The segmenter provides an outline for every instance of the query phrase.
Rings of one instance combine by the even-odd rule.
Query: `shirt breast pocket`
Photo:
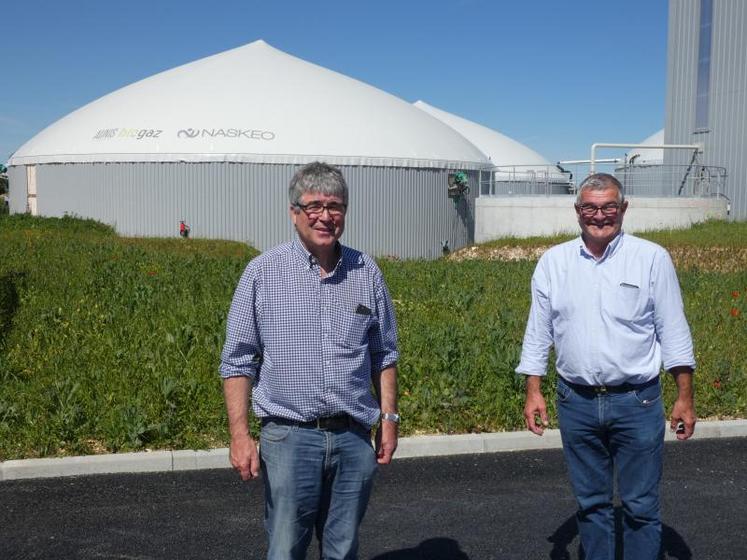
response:
[[[614,316],[625,321],[633,321],[640,313],[640,308],[643,295],[643,291],[637,283],[631,282],[620,282],[613,292],[613,299],[611,309]]]
[[[343,346],[350,348],[358,348],[367,345],[369,330],[375,320],[371,314],[363,314],[339,308],[336,308],[333,318],[334,322],[333,328],[337,336],[338,342]]]

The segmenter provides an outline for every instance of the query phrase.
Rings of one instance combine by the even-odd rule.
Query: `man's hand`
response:
[[[372,376],[373,386],[379,402],[380,410],[384,412],[397,412],[397,372],[396,365],[394,364]],[[398,424],[389,420],[382,420],[375,436],[375,448],[378,464],[390,464],[398,443]]]
[[[532,432],[537,435],[542,435],[545,428],[549,425],[545,401],[540,389],[541,377],[537,376],[527,376],[526,381],[526,397],[524,411],[524,415],[527,427]],[[537,422],[538,415],[541,422],[541,424]]]
[[[382,420],[375,436],[375,448],[378,464],[390,464],[398,443],[398,425],[393,421]]]
[[[692,381],[692,369],[687,366],[678,366],[669,370],[673,376],[678,389],[678,396],[673,406],[670,424],[670,429],[675,432],[678,440],[685,440],[690,438],[693,434],[697,420],[695,411]]]
[[[678,398],[675,402],[672,411],[670,426],[671,430],[675,432],[678,440],[684,440],[688,439],[693,435],[695,426],[697,420],[695,412],[693,399],[684,399]]]
[[[234,437],[232,437],[230,445],[230,461],[232,466],[240,475],[244,481],[259,477],[260,465],[259,456],[256,441],[247,434]]]
[[[231,434],[231,439],[229,455],[230,461],[235,470],[239,472],[243,481],[255,478],[259,475],[260,465],[257,445],[250,435],[247,417],[248,413],[250,381],[246,376],[226,378],[223,382],[224,394],[229,422],[229,430]]]

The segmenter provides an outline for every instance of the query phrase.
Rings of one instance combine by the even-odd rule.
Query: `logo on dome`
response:
[[[96,140],[116,138],[130,138],[138,140],[142,140],[146,138],[159,138],[164,131],[160,129],[149,129],[127,128],[112,128],[108,129],[99,129],[93,137]]]
[[[244,138],[252,140],[261,140],[270,141],[275,139],[276,135],[274,132],[270,131],[251,129],[239,129],[231,128],[225,129],[221,128],[205,129],[198,129],[188,128],[177,131],[177,138],[184,138],[193,139],[198,137],[203,138],[207,137],[212,138],[220,137],[229,138]]]
[[[118,128],[114,128],[110,129],[99,129],[93,137],[94,140],[106,139],[115,137],[118,130]]]

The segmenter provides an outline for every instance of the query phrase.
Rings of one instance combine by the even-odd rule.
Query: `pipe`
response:
[[[570,165],[587,164],[591,163],[591,160],[564,160],[556,162],[559,165]],[[599,159],[595,161],[598,163],[618,163],[624,160],[617,158],[610,158],[608,159]]]
[[[644,149],[688,149],[695,150],[697,154],[703,152],[703,144],[646,144],[624,143],[594,143],[591,147],[591,155],[589,172],[594,174],[595,168],[595,155],[597,147],[604,148],[632,148],[632,147]]]

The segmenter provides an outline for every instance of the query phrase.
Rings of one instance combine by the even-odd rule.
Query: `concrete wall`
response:
[[[527,237],[579,232],[579,228],[574,209],[575,195],[544,197],[480,197],[476,200],[475,213],[475,242],[480,243],[504,237]],[[727,219],[727,203],[724,199],[710,198],[677,198],[631,197],[624,223],[624,230],[630,232],[659,229],[688,227],[692,224],[710,219]]]

